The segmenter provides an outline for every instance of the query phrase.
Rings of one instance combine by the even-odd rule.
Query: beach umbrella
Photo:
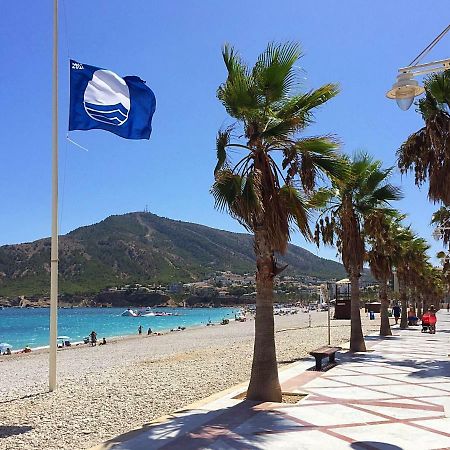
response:
[[[2,352],[6,351],[7,348],[12,349],[12,345],[11,345],[8,343],[0,343],[0,352]]]

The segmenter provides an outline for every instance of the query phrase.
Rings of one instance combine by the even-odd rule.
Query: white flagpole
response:
[[[51,248],[51,279],[50,302],[50,341],[49,364],[49,391],[55,391],[57,382],[56,371],[57,341],[57,318],[58,296],[58,0],[54,0],[53,23],[53,58],[52,101],[52,225]]]

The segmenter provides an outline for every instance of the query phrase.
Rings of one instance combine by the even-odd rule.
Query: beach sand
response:
[[[58,351],[58,390],[52,393],[47,393],[48,373],[48,352],[44,350],[29,354],[0,357],[0,449],[83,449],[142,425],[158,417],[172,412],[209,395],[232,386],[249,378],[251,366],[254,320],[242,323],[234,322],[224,326],[218,325],[168,333],[161,336],[137,336],[117,339],[103,347],[80,346]],[[308,314],[300,312],[296,315],[275,317],[278,361],[283,365],[305,356],[313,349],[327,343],[327,312],[312,312],[312,328],[308,328]],[[349,340],[350,321],[332,321],[331,344],[339,344]],[[378,331],[379,319],[370,321],[363,315],[364,333]]]

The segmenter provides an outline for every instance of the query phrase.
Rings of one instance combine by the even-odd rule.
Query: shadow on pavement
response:
[[[140,429],[118,436],[111,440],[104,443],[102,448],[114,448],[114,443],[121,448],[140,448],[153,449],[152,443],[158,444],[158,449],[171,450],[204,449],[218,443],[225,448],[244,448],[250,450],[261,449],[271,434],[285,433],[298,431],[309,424],[303,425],[296,423],[278,412],[261,407],[259,402],[243,401],[233,406],[212,411],[192,410],[183,410],[174,415],[169,416],[167,421],[160,423],[152,423],[146,424]]]
[[[2,438],[6,438],[11,436],[23,434],[28,432],[32,430],[32,426],[8,426],[0,425],[0,439]]]
[[[310,361],[311,359],[311,357],[297,357],[299,358],[294,358],[283,360],[277,360],[278,364],[289,364],[302,361]]]
[[[424,358],[395,360],[388,358],[378,353],[374,353],[366,352],[368,353],[348,354],[340,355],[340,362],[367,363],[385,364],[394,367],[406,367],[418,369],[409,373],[408,377],[414,378],[431,379],[435,377],[439,377],[450,378],[450,361],[442,359],[424,359]],[[431,341],[429,345],[433,345]]]
[[[401,447],[384,442],[372,441],[356,441],[358,442],[353,442],[350,446],[350,448],[357,450],[402,450],[402,448]]]
[[[378,335],[367,335],[369,336],[365,336],[364,339],[366,341],[377,341],[392,340],[397,339],[400,337],[397,335],[382,336]]]

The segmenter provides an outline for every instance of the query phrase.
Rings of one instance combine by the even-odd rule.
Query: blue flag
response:
[[[113,133],[127,139],[149,139],[152,130],[151,123],[156,107],[156,99],[154,93],[139,77],[133,76],[120,77],[113,72],[70,60],[70,101],[69,130],[79,130],[102,129]]]

